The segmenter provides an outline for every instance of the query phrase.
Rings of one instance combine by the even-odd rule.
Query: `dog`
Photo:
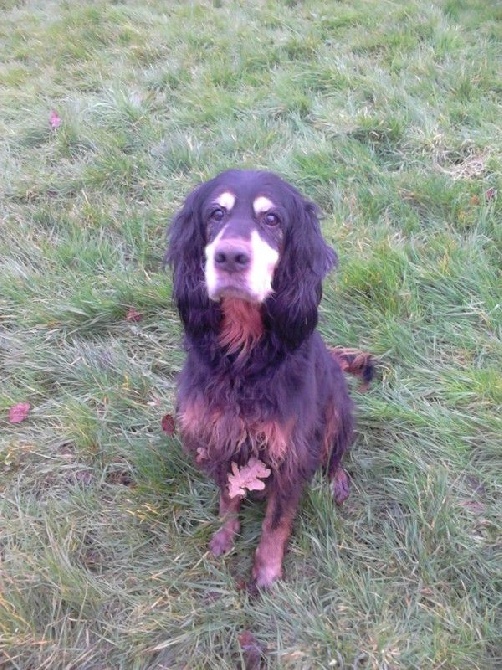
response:
[[[316,328],[323,278],[337,263],[337,255],[321,236],[318,207],[280,177],[266,171],[229,170],[202,184],[189,195],[168,230],[168,247],[165,260],[173,270],[173,296],[183,325],[187,357],[178,382],[177,421],[184,447],[219,487],[222,524],[210,541],[210,550],[216,557],[231,550],[240,528],[239,509],[244,496],[257,494],[266,498],[265,516],[252,570],[252,586],[265,589],[282,577],[284,555],[303,489],[321,465],[331,481],[335,501],[340,504],[348,495],[349,480],[340,463],[353,438],[353,408],[343,370],[360,375],[365,383],[372,377],[372,362],[354,350],[328,349]]]

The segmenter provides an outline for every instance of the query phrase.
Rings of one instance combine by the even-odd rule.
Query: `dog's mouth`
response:
[[[272,294],[272,282],[275,270],[279,260],[279,253],[260,239],[257,233],[253,232],[249,241],[237,239],[217,240],[206,247],[205,252],[206,259],[204,269],[206,287],[210,299],[217,301],[223,298],[239,298],[254,303],[263,303],[268,296]]]
[[[208,290],[209,298],[214,301],[220,301],[227,298],[237,299],[256,304],[261,304],[267,296],[252,291],[244,278],[227,277],[223,276],[218,278],[215,285]]]

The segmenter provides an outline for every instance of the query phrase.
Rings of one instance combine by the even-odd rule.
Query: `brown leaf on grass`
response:
[[[74,478],[75,482],[85,487],[87,487],[91,485],[95,479],[92,471],[88,469],[81,469],[74,474]]]
[[[31,406],[27,401],[23,403],[19,403],[13,406],[9,410],[9,423],[19,423],[25,420],[30,412]]]
[[[138,322],[142,320],[143,318],[143,314],[139,312],[133,307],[129,307],[129,308],[126,315],[126,320],[130,322]]]
[[[466,500],[460,502],[460,505],[475,515],[480,515],[484,514],[486,510],[486,506],[482,502],[474,500]]]
[[[112,485],[121,485],[133,488],[135,486],[135,482],[131,473],[126,470],[116,470],[109,472],[106,476],[106,483]]]
[[[161,421],[162,431],[169,435],[173,435],[175,432],[175,421],[173,416],[169,414],[165,414]]]
[[[232,471],[228,476],[229,488],[229,495],[231,499],[237,496],[246,496],[246,491],[257,490],[263,490],[265,487],[265,482],[261,480],[268,478],[272,471],[259,459],[252,457],[245,466],[239,467],[234,461],[231,465]]]
[[[175,426],[175,420],[173,416],[169,414],[167,414],[162,417],[161,424],[163,432],[169,435],[174,435],[176,427]]]
[[[246,670],[258,670],[262,667],[262,663],[266,648],[258,642],[253,634],[249,631],[244,631],[238,635],[238,639],[239,645],[242,651],[242,654]]]
[[[49,122],[51,129],[55,130],[60,127],[62,123],[62,119],[61,118],[55,110],[51,110],[49,120]]]

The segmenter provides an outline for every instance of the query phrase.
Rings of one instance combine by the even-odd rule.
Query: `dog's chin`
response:
[[[216,302],[219,302],[223,299],[229,298],[242,300],[254,304],[262,304],[268,295],[268,293],[259,294],[250,290],[247,286],[234,283],[222,283],[208,289],[208,294],[210,299]]]
[[[210,299],[216,302],[219,302],[223,299],[229,298],[242,300],[254,304],[260,304],[264,300],[259,296],[255,295],[246,290],[239,287],[225,287],[209,293]]]

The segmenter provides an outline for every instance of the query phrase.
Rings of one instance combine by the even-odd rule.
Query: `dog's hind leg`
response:
[[[333,498],[337,505],[341,505],[349,496],[350,486],[348,474],[342,466],[342,459],[344,454],[349,448],[353,439],[353,426],[354,422],[351,407],[347,396],[347,402],[339,402],[337,406],[335,404],[329,405],[326,417],[323,457],[323,466],[330,480]]]

